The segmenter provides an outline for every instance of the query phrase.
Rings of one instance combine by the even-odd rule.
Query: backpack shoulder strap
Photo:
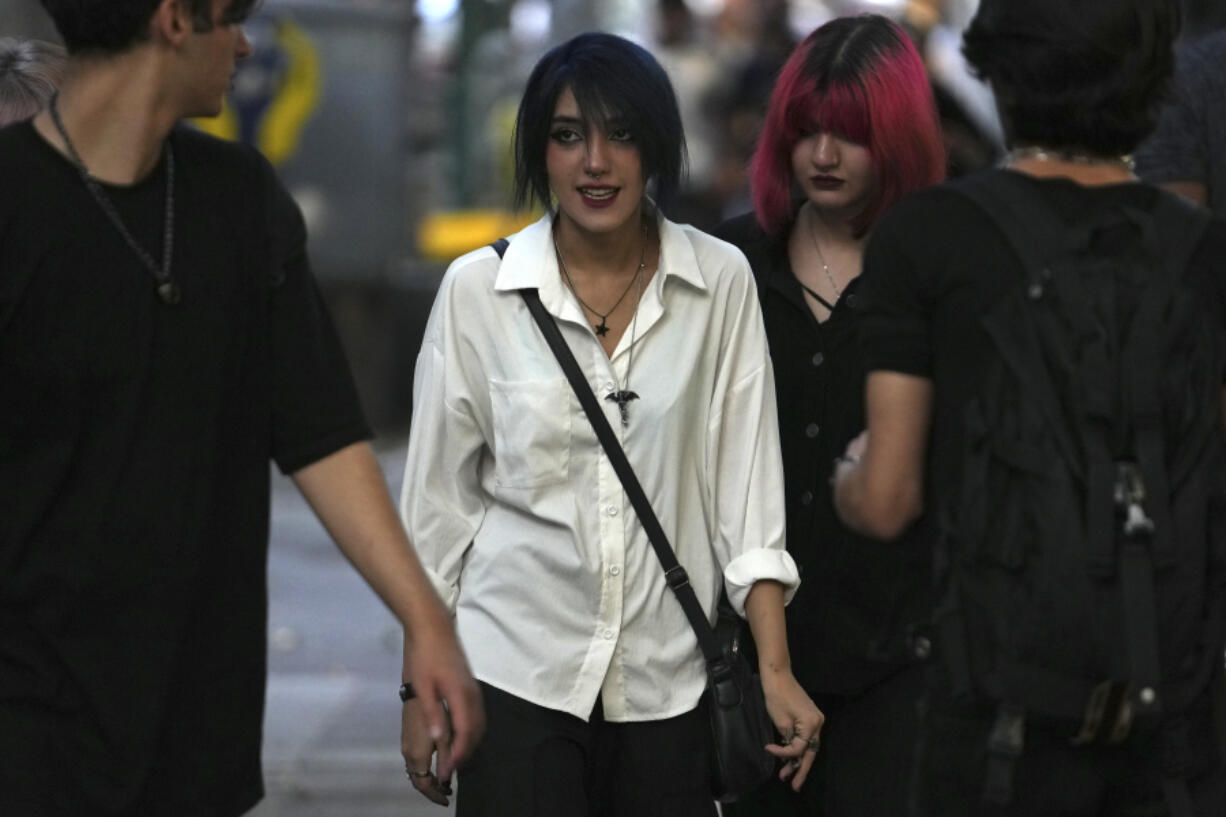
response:
[[[976,203],[999,229],[1023,264],[1027,275],[1033,275],[1053,253],[1053,249],[1066,240],[1068,227],[1045,200],[1039,192],[1007,172],[995,171],[972,175],[949,187]]]

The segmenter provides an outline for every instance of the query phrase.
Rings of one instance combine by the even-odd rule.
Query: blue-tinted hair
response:
[[[684,133],[673,88],[664,69],[644,48],[616,35],[598,32],[581,34],[549,51],[536,65],[529,79],[518,111],[514,141],[515,167],[515,203],[522,207],[534,199],[548,208],[550,195],[545,155],[558,96],[569,87],[588,126],[606,130],[611,121],[631,131],[640,152],[645,179],[653,186],[656,203],[662,208],[679,187],[685,163]]]

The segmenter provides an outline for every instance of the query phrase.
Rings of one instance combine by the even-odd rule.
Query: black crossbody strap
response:
[[[615,434],[558,327],[543,305],[535,288],[526,288],[519,291],[563,370],[623,486],[646,532],[665,574],[666,581],[678,599],[696,635],[701,650],[708,663],[721,661],[724,657],[711,625],[697,599],[684,568],[679,564],[664,532]]]

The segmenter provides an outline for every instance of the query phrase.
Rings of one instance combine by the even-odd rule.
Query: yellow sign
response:
[[[234,89],[225,101],[221,114],[215,118],[194,120],[194,124],[205,132],[221,138],[253,144],[275,165],[280,165],[296,153],[304,127],[318,105],[321,94],[321,74],[317,50],[305,32],[287,17],[270,22],[271,37],[255,37],[253,53],[237,67]]]

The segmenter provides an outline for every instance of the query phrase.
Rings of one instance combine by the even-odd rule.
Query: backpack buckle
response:
[[[1012,803],[1014,792],[1014,779],[1017,762],[1024,750],[1026,725],[1024,711],[1019,707],[1006,703],[1001,703],[988,738],[983,799],[986,803],[1002,806]]]
[[[1133,691],[1129,686],[1119,682],[1108,680],[1097,685],[1088,699],[1082,723],[1076,736],[1071,739],[1072,746],[1082,746],[1093,744],[1118,745],[1129,737],[1134,720]]]
[[[1123,513],[1123,533],[1130,538],[1152,535],[1154,531],[1154,524],[1151,518],[1145,513],[1144,504],[1146,497],[1144,480],[1140,470],[1136,463],[1129,461],[1117,462],[1117,473],[1114,491],[1114,500],[1116,505]]]

